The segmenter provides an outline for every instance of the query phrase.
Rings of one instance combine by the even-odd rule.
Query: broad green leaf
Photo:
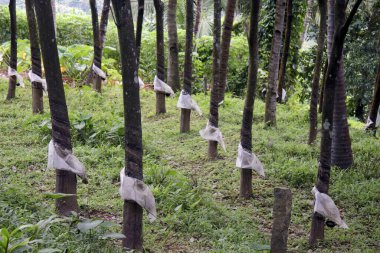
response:
[[[77,228],[82,232],[87,232],[87,231],[95,228],[100,225],[103,221],[101,220],[96,220],[94,221],[86,221],[78,223]]]
[[[61,250],[49,248],[47,248],[45,249],[39,250],[38,253],[50,253],[61,252]]]
[[[43,193],[43,194],[45,198],[58,199],[66,197],[75,196],[75,194],[71,194],[59,193]]]
[[[118,233],[108,233],[110,234],[106,234],[101,237],[101,239],[124,239],[126,238],[125,235]]]

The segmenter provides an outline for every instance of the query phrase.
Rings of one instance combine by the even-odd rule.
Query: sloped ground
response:
[[[309,250],[307,242],[310,228],[313,196],[310,192],[316,177],[319,143],[311,147],[307,145],[308,117],[308,106],[291,101],[286,105],[278,105],[278,127],[274,129],[263,129],[264,103],[256,100],[253,133],[254,151],[265,166],[267,178],[263,179],[254,174],[254,197],[248,201],[239,200],[239,171],[235,166],[242,114],[243,101],[237,98],[227,97],[221,109],[220,126],[226,142],[227,152],[220,151],[221,157],[216,161],[208,161],[207,156],[207,142],[200,138],[198,131],[206,125],[207,117],[191,114],[191,133],[179,134],[180,111],[176,107],[177,99],[167,99],[168,114],[155,116],[155,94],[150,90],[143,90],[141,94],[144,150],[144,180],[151,185],[156,198],[159,217],[157,222],[151,224],[146,220],[144,224],[144,244],[148,252],[255,252],[256,247],[269,244],[272,219],[273,188],[277,186],[289,186],[293,194],[293,206],[288,249],[293,252],[305,252]],[[0,81],[0,227],[6,226],[11,228],[45,219],[54,213],[54,200],[44,197],[44,193],[54,191],[55,176],[53,170],[46,170],[47,158],[47,145],[50,140],[49,113],[35,116],[31,114],[31,91],[29,86],[25,89],[17,89],[17,99],[6,103],[7,81]],[[122,91],[120,87],[107,87],[102,94],[97,94],[88,88],[79,89],[65,88],[71,122],[73,126],[74,153],[86,166],[89,176],[89,185],[79,183],[78,198],[83,216],[93,219],[101,219],[119,223],[122,215],[122,202],[118,194],[119,171],[123,166],[124,156],[122,140],[123,122]],[[363,131],[364,124],[350,119],[355,165],[347,171],[332,169],[330,195],[340,209],[349,230],[326,228],[325,241],[319,244],[314,252],[378,252],[380,248],[380,212],[380,141]],[[116,252],[120,250],[119,243],[99,240],[72,232],[67,225],[55,224],[50,230],[46,247],[67,248],[77,252]],[[195,98],[204,113],[208,114],[209,97],[199,93]],[[120,232],[120,226],[112,227],[113,232]],[[46,112],[49,106],[45,102]]]

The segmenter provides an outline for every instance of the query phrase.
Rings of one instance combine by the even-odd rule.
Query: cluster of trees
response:
[[[343,57],[343,48],[348,29],[362,0],[347,4],[345,0],[318,0],[320,19],[316,57],[311,87],[309,144],[314,143],[317,137],[318,107],[318,97],[322,114],[322,124],[320,154],[316,187],[319,192],[328,194],[331,165],[346,169],[353,163],[345,100],[345,87]],[[122,76],[125,126],[125,172],[128,177],[143,180],[142,155],[143,155],[138,71],[141,48],[141,40],[144,16],[144,0],[138,0],[138,12],[136,33],[133,20],[130,0],[104,0],[99,24],[96,0],[89,0],[92,16],[94,55],[92,70],[88,78],[88,83],[93,82],[94,90],[101,92],[103,76],[101,69],[102,56],[110,10],[118,30]],[[40,78],[32,82],[33,113],[43,113],[43,88],[41,54],[46,78],[52,125],[52,140],[63,150],[72,151],[69,120],[57,48],[54,1],[25,0],[28,21],[32,58],[32,73]],[[285,81],[286,68],[290,47],[293,13],[293,0],[277,0],[276,5],[272,44],[269,60],[267,86],[266,90],[265,125],[269,127],[276,127],[276,103],[285,103],[284,94],[287,88]],[[227,77],[229,52],[237,0],[227,0],[223,25],[221,24],[222,10],[221,0],[214,0],[213,53],[213,80],[211,89],[208,124],[216,130],[219,126],[219,109],[224,99]],[[249,55],[248,80],[241,129],[241,147],[248,152],[252,152],[252,133],[253,113],[258,76],[259,56],[259,32],[260,0],[252,0],[249,4],[250,15],[248,32]],[[186,36],[183,94],[192,95],[192,63],[193,39],[199,30],[199,17],[202,10],[202,1],[198,0],[195,9],[193,0],[186,0]],[[176,21],[176,0],[169,0],[167,13],[168,17],[169,58],[167,83],[175,92],[181,89],[179,73],[178,40]],[[128,249],[143,250],[142,215],[142,207],[135,202],[125,200],[123,230],[126,237],[123,244]],[[76,195],[76,173],[56,169],[56,192],[74,194],[56,201],[59,214],[67,215],[72,211],[78,211]],[[165,82],[164,21],[164,3],[160,0],[153,0],[156,13],[157,58],[156,65],[156,74],[158,81]],[[10,68],[17,70],[16,11],[16,0],[10,0],[9,7],[11,22],[11,43]],[[380,62],[379,64],[367,129],[374,129],[380,102]],[[314,212],[310,237],[310,243],[315,244],[318,239],[323,239],[325,218]],[[242,168],[241,171],[240,196],[249,199],[252,195],[252,169]],[[190,132],[191,108],[181,108],[180,132]],[[166,113],[165,101],[167,93],[156,89],[156,114]],[[10,75],[7,99],[14,99],[17,81],[17,75]],[[212,159],[218,158],[218,141],[209,140],[208,157]],[[323,57],[326,32],[327,34],[327,59],[323,67]],[[308,27],[310,12],[307,11],[304,26]],[[351,9],[346,18],[346,9]],[[301,43],[305,36],[301,34]]]

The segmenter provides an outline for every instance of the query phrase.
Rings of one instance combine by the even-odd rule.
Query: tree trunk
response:
[[[169,0],[168,4],[167,19],[168,34],[169,46],[168,71],[168,85],[172,87],[173,91],[177,91],[180,90],[180,83],[178,55],[178,42],[177,27],[176,18],[177,0]]]
[[[317,134],[317,123],[318,117],[317,110],[318,98],[319,84],[322,66],[322,62],[323,52],[325,40],[326,27],[327,9],[327,0],[318,0],[319,9],[320,13],[320,27],[318,37],[318,44],[316,58],[314,68],[314,73],[312,83],[312,88],[310,106],[310,111],[309,116],[310,120],[309,137],[308,143],[311,144],[316,140]]]
[[[164,82],[165,78],[165,68],[164,45],[164,22],[163,18],[164,6],[161,0],[154,0],[154,5],[156,12],[156,51],[157,61],[156,65],[157,77]],[[156,114],[166,113],[165,98],[165,94],[161,92],[156,91]]]
[[[142,140],[141,117],[138,79],[137,72],[137,53],[132,14],[131,9],[131,5],[129,0],[112,0],[116,21],[118,25],[118,29],[123,81],[123,92],[125,128],[125,172],[127,176],[143,180],[142,157],[143,152],[142,147]],[[143,251],[143,227],[142,220],[143,210],[137,203],[129,201],[124,201],[123,224],[123,232],[126,237],[123,241],[123,246],[128,249]]]
[[[92,20],[93,36],[94,51],[94,55],[93,64],[100,69],[101,69],[102,52],[100,38],[97,7],[96,4],[96,0],[90,0],[90,4]],[[100,76],[95,73],[91,69],[92,75],[93,85],[93,89],[98,92],[101,92],[101,86],[102,80]]]
[[[241,130],[241,144],[244,149],[250,152],[252,151],[252,135],[253,115],[255,96],[257,83],[258,61],[258,49],[259,45],[258,38],[258,26],[260,10],[260,0],[253,0],[251,4],[251,8],[250,27],[248,40],[249,50],[249,62],[248,79],[247,90],[244,108],[243,113],[242,125]],[[247,199],[252,196],[252,169],[241,169],[240,192],[240,196]]]
[[[144,0],[138,0],[138,13],[137,20],[136,37],[136,41],[137,59],[138,65],[139,67],[140,58],[141,44],[142,30],[143,26],[144,10]]]
[[[51,5],[53,13],[53,17],[54,27],[55,34],[57,32],[56,19],[56,0],[51,0]]]
[[[110,0],[104,0],[103,4],[103,8],[102,10],[100,24],[99,28],[100,38],[100,43],[101,53],[100,55],[102,56],[103,51],[105,43],[109,16],[110,6]]]
[[[13,68],[13,69],[17,70],[17,29],[16,8],[16,0],[10,0],[9,2],[10,24],[11,39],[10,58],[9,67]],[[15,98],[15,94],[17,81],[17,77],[15,76],[9,76],[9,82],[7,98],[5,99],[10,100],[14,98]]]
[[[38,36],[36,20],[34,6],[34,0],[25,0],[26,16],[27,16],[29,32],[30,45],[31,49],[32,72],[38,76],[42,77],[41,57],[40,48],[38,40]],[[34,114],[43,113],[44,109],[43,108],[43,90],[42,83],[36,82],[32,82],[32,110]]]
[[[276,105],[277,89],[276,91],[278,74],[280,55],[283,28],[286,3],[286,0],[277,0],[276,3],[276,17],[275,21],[273,38],[272,42],[271,55],[269,64],[268,83],[266,97],[265,120],[265,124],[268,126],[276,126]]]
[[[211,92],[210,103],[210,107],[209,122],[213,127],[218,127],[218,120],[219,116],[218,112],[219,90],[220,81],[219,77],[220,63],[220,48],[221,26],[221,0],[214,0],[214,15],[213,38],[213,84]],[[217,141],[209,141],[208,152],[208,157],[211,159],[216,159],[218,154],[217,149]]]
[[[339,70],[343,53],[344,40],[347,33],[348,28],[357,9],[362,0],[357,0],[347,20],[345,22],[345,0],[336,0],[335,13],[335,22],[336,24],[334,36],[334,40],[331,52],[330,63],[328,67],[327,76],[325,84],[325,93],[323,102],[322,123],[323,121],[319,163],[316,187],[319,192],[327,194],[329,187],[331,163],[331,151],[333,122],[333,115],[335,96],[335,89]],[[324,218],[317,213],[313,213],[311,231],[309,241],[310,245],[315,245],[317,241],[324,238]]]
[[[327,71],[328,65],[328,57],[326,54],[326,59],[323,68],[323,73],[321,82],[321,86],[319,99],[318,112],[321,113],[322,113],[323,100],[324,96],[324,81],[326,78]]]
[[[200,24],[201,19],[202,9],[203,0],[197,0],[196,3],[196,14],[194,28],[194,37],[198,37],[199,36]]]
[[[283,53],[281,59],[280,67],[279,80],[277,88],[277,93],[278,95],[277,102],[282,103],[282,91],[285,86],[286,69],[287,61],[289,53],[291,35],[292,27],[292,22],[293,16],[292,11],[293,7],[292,0],[287,0],[287,15],[285,33],[284,44]]]
[[[338,72],[335,95],[334,110],[334,116],[332,145],[331,164],[343,169],[349,168],[353,163],[353,158],[351,145],[351,141],[349,133],[349,129],[347,120],[346,101],[345,103],[346,97],[345,79],[344,72],[344,61],[342,56],[340,67]]]
[[[70,130],[70,125],[66,103],[61,71],[59,61],[58,52],[54,28],[53,14],[50,0],[45,1],[35,1],[35,10],[37,15],[38,27],[40,39],[41,50],[44,64],[47,83],[52,127],[52,140],[63,149],[72,150]],[[63,193],[75,194],[77,186],[76,175],[71,172],[56,170],[56,192]],[[59,214],[64,215],[70,215],[72,211],[78,212],[77,195],[73,196],[57,199],[56,206]]]
[[[231,35],[233,27],[234,16],[235,12],[236,0],[228,0],[227,5],[225,11],[225,18],[223,26],[223,30],[221,46],[220,51],[220,67],[219,78],[220,78],[219,82],[220,88],[218,89],[220,93],[219,102],[221,102],[224,100],[224,96],[227,79],[227,71],[229,56],[229,52],[231,39]]]
[[[308,0],[307,3],[307,9],[306,14],[304,19],[304,23],[303,27],[304,27],[303,31],[301,35],[301,39],[300,44],[301,46],[301,48],[303,43],[306,38],[306,35],[312,19],[313,14],[313,10],[314,0]]]
[[[380,57],[379,60],[379,64],[378,64],[376,80],[374,86],[374,93],[368,117],[374,123],[369,124],[366,128],[367,129],[375,129],[376,127],[377,116],[378,114],[380,103]],[[378,51],[379,57],[380,55],[380,35],[379,38]]]
[[[186,0],[186,38],[185,53],[184,76],[184,86],[183,86],[185,94],[191,94],[192,86],[192,61],[193,39],[194,13],[193,6],[193,0]],[[190,131],[190,121],[191,109],[183,109],[182,107],[181,112],[180,131],[181,133]]]

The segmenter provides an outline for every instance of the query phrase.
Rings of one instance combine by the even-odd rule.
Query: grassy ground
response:
[[[286,186],[291,188],[293,195],[293,211],[288,244],[290,252],[305,252],[309,250],[307,242],[310,229],[313,196],[310,192],[316,177],[319,144],[309,147],[307,143],[308,121],[308,107],[291,101],[286,105],[278,105],[278,128],[263,129],[264,103],[256,101],[253,134],[254,150],[266,168],[267,178],[263,179],[254,174],[253,184],[254,196],[250,201],[239,200],[239,171],[235,166],[243,104],[242,99],[227,97],[220,111],[220,128],[225,138],[227,152],[220,151],[221,157],[216,161],[208,161],[207,156],[207,142],[200,138],[198,131],[206,125],[207,117],[191,114],[191,133],[179,134],[180,111],[175,107],[177,99],[167,99],[168,114],[155,116],[155,97],[152,91],[143,90],[141,94],[144,154],[144,179],[151,187],[156,198],[159,217],[157,221],[151,224],[144,218],[144,245],[148,252],[255,252],[260,246],[269,244],[272,219],[273,187]],[[54,171],[46,169],[47,159],[47,145],[50,140],[49,113],[35,116],[31,112],[31,91],[29,86],[25,89],[17,89],[17,99],[5,103],[7,81],[0,81],[0,227],[14,228],[23,224],[34,223],[54,213],[54,200],[45,197],[44,193],[54,191],[55,176]],[[81,89],[65,88],[74,141],[74,153],[86,166],[89,176],[89,185],[78,184],[78,198],[82,217],[106,220],[118,224],[104,229],[119,232],[123,205],[118,193],[118,174],[123,165],[124,157],[122,140],[123,122],[122,92],[120,87],[104,88],[104,93],[98,94],[87,88]],[[330,195],[340,209],[349,229],[326,229],[325,239],[312,252],[380,252],[379,210],[380,206],[380,141],[364,132],[362,123],[349,119],[355,163],[348,171],[333,169],[331,177]],[[89,235],[75,230],[76,221],[65,221],[54,224],[38,247],[56,248],[70,252],[119,252],[119,242],[98,239],[99,229]],[[195,98],[204,112],[208,113],[209,97],[199,93]]]

